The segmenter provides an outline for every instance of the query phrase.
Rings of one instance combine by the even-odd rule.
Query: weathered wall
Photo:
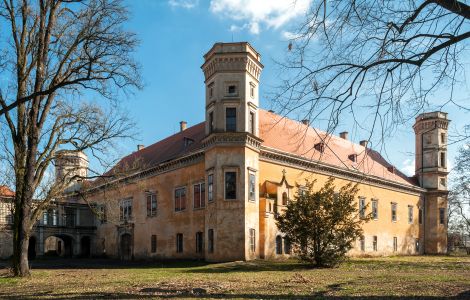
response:
[[[360,241],[356,243],[355,248],[351,250],[350,255],[356,255],[366,254],[373,255],[385,255],[394,253],[393,248],[393,237],[397,237],[398,247],[396,253],[405,254],[415,254],[415,243],[420,233],[420,226],[418,223],[418,208],[420,201],[419,195],[405,193],[398,191],[364,184],[360,184],[358,196],[365,197],[368,207],[366,213],[371,213],[371,199],[378,199],[378,216],[377,220],[372,220],[364,225],[365,247],[365,252],[360,251]],[[305,179],[311,180],[317,180],[315,186],[319,188],[326,182],[328,176],[306,172],[301,170],[264,161],[260,161],[260,182],[267,180],[280,182],[282,178],[284,169],[287,181],[290,185],[305,184]],[[271,212],[264,220],[263,228],[265,240],[263,243],[265,245],[264,254],[267,258],[275,256],[275,241],[276,235],[281,234],[276,228],[275,220]],[[397,221],[393,222],[391,216],[391,202],[397,202]],[[408,224],[408,205],[413,206],[413,220],[412,224]],[[348,183],[348,181],[343,179],[337,178],[334,183],[339,187]],[[280,187],[277,197],[278,204],[281,204],[281,197],[284,187]],[[373,236],[377,236],[377,251],[373,251]],[[263,209],[266,207],[263,200],[261,204]],[[265,215],[260,210],[260,216]],[[292,190],[296,191],[296,187]]]

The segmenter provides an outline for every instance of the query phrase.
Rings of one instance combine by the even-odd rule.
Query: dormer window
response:
[[[190,138],[186,137],[184,137],[184,146],[185,148],[189,146],[193,143],[194,143],[194,140]]]
[[[394,166],[391,166],[387,167],[387,169],[390,173],[395,174],[395,170],[396,171]]]
[[[319,151],[319,152],[323,153],[325,149],[325,143],[323,142],[321,142],[314,145],[315,150]]]
[[[351,154],[348,156],[349,160],[351,160],[353,162],[357,162],[357,154]]]

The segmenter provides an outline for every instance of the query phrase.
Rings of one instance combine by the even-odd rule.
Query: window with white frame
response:
[[[205,183],[203,182],[199,183],[198,183],[193,186],[193,196],[194,202],[193,204],[194,208],[204,208],[205,206]]]
[[[132,199],[131,198],[127,199],[121,200],[120,205],[120,220],[123,221],[128,221],[132,219]]]
[[[214,201],[214,176],[213,174],[209,174],[208,177],[208,202],[210,202]]]
[[[252,228],[249,229],[250,243],[250,250],[253,254],[256,250],[256,230]]]
[[[371,201],[372,205],[372,218],[375,220],[379,219],[378,218],[378,200],[375,199]]]
[[[398,244],[397,237],[393,237],[393,251],[396,252],[397,252],[398,248]]]
[[[251,201],[255,201],[256,199],[256,177],[254,173],[249,173],[249,195],[248,199]]]
[[[175,194],[174,198],[175,206],[175,211],[182,211],[186,209],[186,187],[175,188]]]
[[[157,194],[153,192],[150,192],[146,194],[146,200],[147,216],[149,217],[153,217],[157,215]]]
[[[359,217],[361,218],[365,218],[365,199],[364,197],[360,197],[359,200]]]
[[[391,220],[392,222],[396,222],[397,220],[397,203],[392,202],[391,205]]]
[[[411,224],[413,223],[413,207],[412,205],[408,205],[408,223]]]

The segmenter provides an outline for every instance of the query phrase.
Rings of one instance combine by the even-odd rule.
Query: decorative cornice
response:
[[[262,141],[261,139],[257,137],[246,132],[225,132],[221,133],[214,133],[208,136],[204,139],[202,141],[203,146],[206,150],[211,147],[215,145],[220,145],[225,146],[223,145],[231,146],[235,145],[246,146],[251,148],[256,151],[259,151]]]
[[[302,157],[286,153],[265,147],[261,147],[260,156],[260,160],[277,163],[288,166],[291,166],[295,168],[300,168],[304,170],[321,174],[328,176],[334,176],[357,182],[365,183],[376,186],[389,189],[412,194],[419,194],[426,191],[425,189],[415,186],[403,184],[357,171],[348,170],[340,168],[318,161],[314,161],[303,158]]]
[[[205,63],[202,67],[205,77],[206,83],[216,72],[227,72],[240,71],[247,72],[257,80],[259,81],[260,73],[261,75],[262,66],[252,58],[250,54],[241,52],[243,53],[233,53],[215,54],[209,61]]]
[[[137,180],[157,175],[168,172],[191,165],[195,164],[204,160],[204,150],[200,149],[187,155],[162,163],[144,170],[138,171],[128,176],[111,181],[89,189],[84,193],[91,193],[96,192],[106,187],[114,186],[117,184],[125,183],[123,184],[131,183]]]

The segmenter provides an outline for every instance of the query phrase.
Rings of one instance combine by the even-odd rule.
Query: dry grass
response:
[[[358,298],[435,298],[452,297],[460,299],[470,299],[470,256],[411,256],[409,257],[365,258],[351,259],[337,268],[329,269],[313,269],[294,260],[282,261],[264,261],[206,264],[201,262],[125,263],[103,260],[52,260],[34,261],[31,279],[19,279],[8,277],[7,269],[0,269],[0,298],[80,299],[85,298],[222,298],[240,299],[305,298],[341,298],[345,297]]]

